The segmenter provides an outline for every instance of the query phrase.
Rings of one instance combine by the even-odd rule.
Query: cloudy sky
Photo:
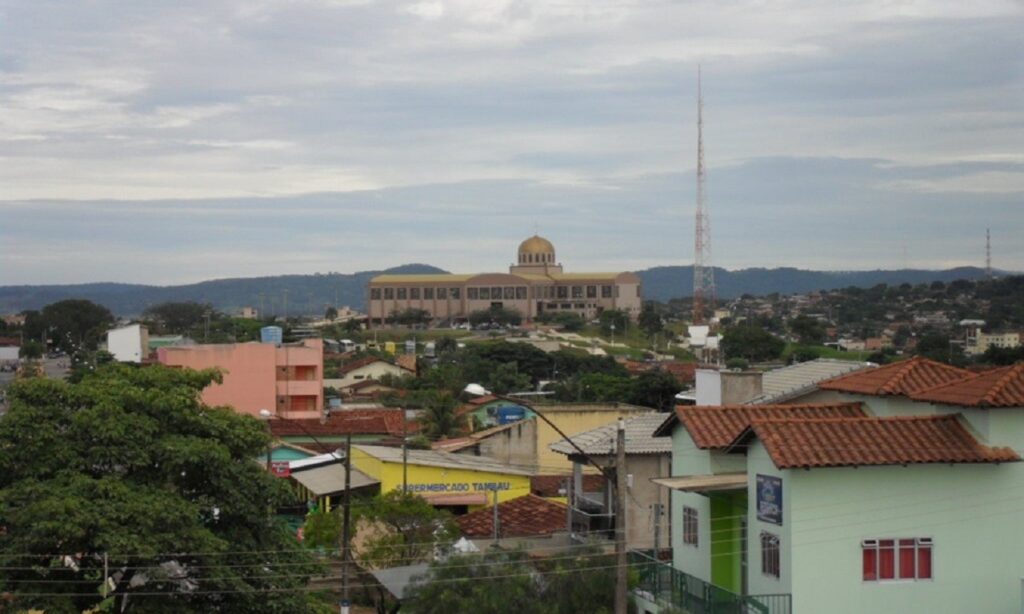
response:
[[[1020,0],[814,0],[432,0],[416,2],[360,0],[0,0],[0,284],[122,281],[167,284],[221,277],[375,269],[421,261],[456,271],[500,270],[512,261],[518,241],[540,229],[569,270],[631,269],[692,262],[696,117],[696,66],[703,66],[705,141],[715,264],[729,268],[787,266],[821,269],[930,268],[983,263],[985,228],[992,228],[994,266],[1024,271],[1024,3]]]

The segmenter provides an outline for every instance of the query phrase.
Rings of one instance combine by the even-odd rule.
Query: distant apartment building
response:
[[[984,332],[983,329],[987,323],[983,320],[971,319],[960,320],[959,325],[964,331],[964,353],[970,356],[975,356],[983,354],[990,348],[1001,348],[1010,349],[1019,347],[1021,343],[1021,333],[1016,331],[992,332]]]
[[[609,308],[625,311],[635,318],[639,313],[642,303],[640,277],[630,272],[588,273],[566,273],[556,260],[554,246],[546,239],[535,235],[520,243],[516,263],[510,266],[508,273],[382,275],[371,279],[369,287],[368,317],[371,325],[382,325],[391,314],[409,309],[423,309],[435,320],[465,320],[470,313],[496,307],[518,310],[525,319],[531,320],[545,313],[572,311],[590,320]]]
[[[317,418],[323,410],[323,348],[321,339],[307,339],[297,343],[284,344],[256,343],[201,345],[158,348],[157,353],[158,362],[166,365],[198,369],[217,368],[223,371],[223,383],[210,385],[203,392],[203,401],[211,405],[229,405],[239,412],[256,415],[264,408],[286,418]]]
[[[107,332],[107,351],[111,353],[116,361],[139,363],[148,357],[150,349],[149,342],[149,336],[147,327],[141,324],[132,324],[127,326],[112,329]]]

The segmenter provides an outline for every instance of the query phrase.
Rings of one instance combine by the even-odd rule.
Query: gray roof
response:
[[[533,475],[532,472],[513,468],[496,460],[483,457],[464,455],[432,450],[418,450],[408,449],[407,454],[407,463],[413,465],[432,466],[446,468],[479,471],[526,476]],[[352,447],[384,462],[403,463],[402,448],[369,445],[354,445]]]
[[[672,439],[665,437],[654,437],[653,433],[671,414],[661,412],[651,412],[643,415],[628,417],[625,422],[626,454],[669,454],[672,450]],[[617,420],[613,420],[606,425],[580,433],[570,435],[571,439],[589,455],[609,455],[614,453],[617,424]],[[564,439],[548,445],[552,451],[568,455],[573,455],[578,453],[569,442]]]
[[[297,481],[317,496],[322,496],[345,491],[345,473],[344,466],[341,462],[299,471],[293,471],[290,477]],[[354,468],[351,468],[350,485],[352,489],[356,489],[381,483]]]
[[[368,570],[380,584],[394,596],[399,599],[403,599],[408,589],[415,579],[421,576],[425,576],[429,571],[429,564],[425,563],[422,563],[413,565],[372,570]]]
[[[873,363],[819,358],[814,360],[796,364],[763,373],[761,395],[747,402],[747,404],[768,404],[784,402],[815,390],[820,382],[848,373],[869,367]]]

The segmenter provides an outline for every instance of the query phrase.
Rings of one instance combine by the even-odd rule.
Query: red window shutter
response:
[[[912,539],[899,540],[899,578],[904,579],[913,579],[916,577],[915,570],[915,554],[914,545],[916,540]]]
[[[918,572],[917,577],[920,579],[932,579],[932,550],[930,545],[919,545],[917,553],[917,562]]]
[[[878,579],[877,564],[877,549],[873,546],[863,547],[862,555],[863,559],[863,581],[873,581]]]
[[[895,579],[895,549],[893,540],[880,540],[879,545],[879,580],[888,580]]]

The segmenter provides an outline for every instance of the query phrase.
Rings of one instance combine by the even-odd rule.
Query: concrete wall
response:
[[[148,334],[148,329],[140,324],[135,324],[107,331],[107,349],[117,361],[138,363],[148,356],[149,351]]]
[[[835,613],[889,613],[926,612],[930,614],[1019,613],[1021,594],[1020,578],[1024,575],[1024,532],[1019,531],[1020,495],[1024,464],[982,465],[926,465],[817,469],[806,471],[777,471],[758,442],[750,448],[750,474],[775,474],[783,479],[784,523],[782,527],[756,521],[755,492],[750,491],[750,591],[756,593],[792,592],[794,614]],[[933,580],[866,582],[862,580],[861,542],[866,538],[933,538]],[[778,580],[761,575],[759,531],[772,531],[781,536],[782,577]]]
[[[673,519],[670,508],[670,496],[666,489],[652,482],[651,478],[668,477],[671,471],[671,456],[667,454],[628,454],[626,460],[627,476],[632,475],[632,487],[628,488],[626,507],[627,547],[633,549],[670,548],[671,526]],[[614,457],[599,456],[594,459],[603,466],[614,466]],[[661,507],[661,517],[655,515],[658,503]],[[660,542],[655,544],[656,533]]]
[[[539,405],[535,407],[563,432],[569,436],[612,423],[619,418],[642,413],[649,413],[653,409],[622,404],[585,404],[581,405],[561,405],[549,406]],[[568,474],[572,468],[572,462],[564,455],[551,451],[549,445],[563,438],[552,427],[542,420],[538,420],[537,429],[537,458],[538,472],[542,474]]]
[[[526,470],[535,470],[537,461],[537,429],[536,418],[519,422],[480,440],[479,447],[480,455],[494,459],[512,466]]]
[[[223,383],[209,385],[202,393],[203,401],[211,405],[227,405],[242,413],[257,415],[261,409],[274,411],[291,418],[319,417],[323,406],[322,353],[321,339],[311,339],[303,341],[303,347],[278,348],[272,344],[255,343],[202,345],[158,348],[158,361],[166,365],[198,369],[217,368],[223,371]],[[288,373],[303,372],[300,380],[283,380],[283,386],[279,386],[278,368]],[[293,399],[302,411],[287,412]]]
[[[673,566],[677,569],[705,581],[711,582],[711,508],[710,499],[704,495],[671,490],[671,546],[673,550]],[[673,430],[673,451],[671,463],[671,476],[712,474],[710,457],[706,451],[698,449],[686,429],[680,426]],[[698,542],[696,546],[683,544],[682,537],[683,506],[691,507],[697,510],[698,518]]]

